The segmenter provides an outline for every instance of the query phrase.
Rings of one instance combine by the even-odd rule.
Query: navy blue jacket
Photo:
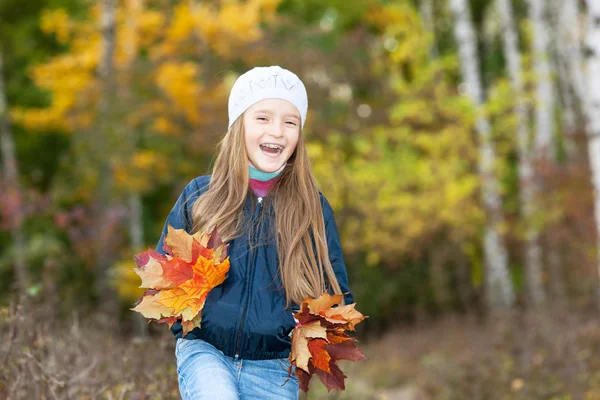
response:
[[[240,236],[229,242],[230,269],[224,282],[209,292],[202,313],[201,328],[195,328],[186,335],[186,339],[201,339],[210,343],[229,357],[252,360],[282,358],[288,357],[291,347],[290,333],[295,326],[293,311],[298,309],[298,304],[286,309],[285,293],[278,272],[278,264],[276,244],[271,224],[274,220],[274,212],[268,201],[248,196],[244,210],[249,234]],[[186,186],[167,218],[156,251],[164,255],[163,242],[169,224],[175,229],[184,229],[190,234],[192,227],[191,209],[196,199],[208,189],[210,176],[201,176],[194,179]],[[344,296],[346,304],[353,303],[353,298],[349,290],[346,268],[332,209],[325,197],[320,193],[330,260]],[[182,336],[181,322],[175,322],[170,329],[177,338]],[[251,249],[250,240],[258,246]]]

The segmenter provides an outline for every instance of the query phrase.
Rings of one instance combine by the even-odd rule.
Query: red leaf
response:
[[[173,251],[171,247],[167,244],[166,240],[163,240],[163,251],[166,251],[164,252],[170,255],[173,255]]]
[[[310,374],[306,372],[299,368],[296,368],[296,372],[299,383],[299,389],[307,393],[310,380],[312,374]]]
[[[134,256],[134,260],[136,264],[140,267],[146,265],[148,262],[150,258],[148,252],[143,252],[135,255]]]
[[[332,360],[329,365],[331,373],[328,373],[320,369],[315,369],[315,372],[325,386],[327,388],[328,392],[333,389],[340,390],[344,390],[345,388],[344,380],[346,377],[333,360]]]
[[[295,314],[295,316],[299,321],[300,325],[305,325],[315,321],[321,321],[325,320],[321,316],[310,313],[310,311],[307,304],[306,303],[302,303],[301,307],[301,311]]]
[[[161,261],[161,265],[163,266],[163,276],[167,279],[172,282],[176,285],[179,285],[184,282],[192,278],[193,276],[192,266],[188,263],[176,257],[170,260]]]
[[[353,340],[349,340],[336,344],[328,344],[323,347],[329,354],[333,360],[342,360],[358,361],[365,358],[365,356],[361,349],[356,346]]]

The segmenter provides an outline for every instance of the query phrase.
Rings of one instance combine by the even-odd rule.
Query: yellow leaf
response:
[[[192,244],[193,238],[183,229],[176,229],[169,225],[166,240],[167,245],[173,250],[174,255],[189,263],[192,261]]]
[[[173,312],[173,308],[165,306],[157,301],[154,296],[144,296],[139,304],[130,310],[136,311],[141,313],[144,317],[149,318],[159,319],[164,316],[165,317],[170,316]]]

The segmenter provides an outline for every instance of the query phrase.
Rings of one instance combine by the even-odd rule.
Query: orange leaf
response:
[[[313,339],[308,342],[308,348],[312,357],[312,360],[314,367],[323,370],[329,373],[330,371],[329,362],[331,358],[325,347],[327,345],[327,341],[323,339]]]
[[[185,291],[181,287],[177,287],[169,290],[164,290],[157,294],[157,301],[167,307],[173,308],[173,314],[179,314],[184,308],[188,306],[189,297]]]
[[[336,344],[341,343],[352,339],[349,336],[342,332],[340,332],[336,330],[328,330],[327,333],[327,339],[330,344]]]
[[[226,274],[230,267],[229,261],[227,260],[219,264],[214,264],[212,260],[208,260],[201,256],[197,258],[196,263],[192,267],[194,274],[204,277],[206,280],[208,287],[212,288],[222,283],[226,279]]]
[[[189,297],[196,298],[200,298],[206,295],[210,289],[206,277],[201,275],[195,274],[193,278],[179,285],[179,287],[185,291]]]
[[[342,300],[343,296],[339,294],[333,296],[326,292],[316,299],[312,299],[308,298],[303,302],[306,302],[311,312],[315,314],[319,314],[320,312],[330,308],[335,304],[339,304]]]

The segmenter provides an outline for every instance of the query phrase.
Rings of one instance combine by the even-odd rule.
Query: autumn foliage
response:
[[[135,255],[134,260],[139,267],[133,270],[142,278],[142,288],[148,288],[132,310],[140,313],[151,321],[162,323],[168,323],[169,327],[178,320],[182,322],[183,336],[196,327],[200,327],[203,306],[209,291],[224,281],[230,265],[227,255],[227,245],[221,242],[215,229],[211,234],[201,233],[190,235],[183,229],[174,229],[169,225],[163,248],[167,254],[163,255],[151,249]]]
[[[348,305],[332,307],[342,301],[343,295],[331,295],[325,293],[316,299],[308,298],[303,301],[300,311],[295,314],[298,323],[292,334],[292,350],[290,354],[290,375],[293,364],[296,368],[296,372],[301,390],[307,392],[309,382],[313,374],[317,375],[328,390],[334,389],[341,390],[345,389],[344,381],[346,377],[337,364],[337,360],[344,360],[357,361],[365,358],[364,352],[356,346],[354,339],[346,334],[346,330],[354,330],[356,325],[367,317],[355,310],[355,303]]]

